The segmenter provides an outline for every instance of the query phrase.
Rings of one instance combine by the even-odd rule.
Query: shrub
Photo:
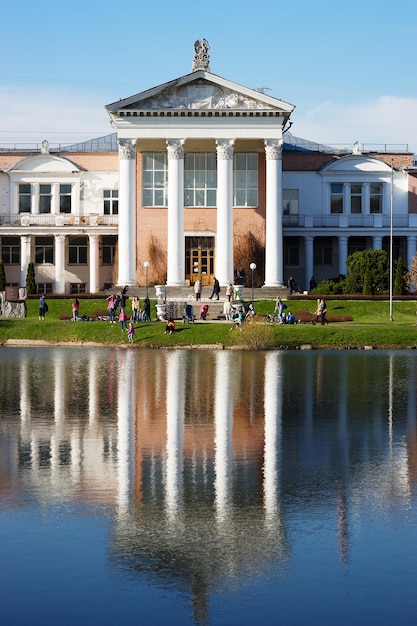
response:
[[[346,279],[345,275],[340,274],[339,277],[335,277],[330,279],[325,279],[321,281],[318,285],[311,293],[315,293],[323,295],[340,295],[345,293],[345,283]]]
[[[387,253],[383,250],[367,250],[356,252],[348,256],[346,263],[348,270],[345,286],[345,293],[364,293],[364,281],[368,271],[367,283],[369,287],[365,285],[367,290],[370,288],[371,293],[365,295],[373,295],[378,293],[382,293],[388,289],[388,277],[389,273]]]
[[[245,346],[250,349],[255,350],[259,350],[270,349],[276,345],[275,334],[273,327],[270,326],[263,323],[251,322],[245,322],[240,329],[238,328],[234,329],[234,342],[238,345]]]

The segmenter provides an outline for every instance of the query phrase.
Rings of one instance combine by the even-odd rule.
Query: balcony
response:
[[[283,215],[283,226],[291,228],[327,228],[331,229],[348,228],[362,228],[366,229],[381,228],[390,228],[390,215],[384,214],[326,214],[306,215],[302,214],[300,215]],[[393,216],[393,228],[400,228],[417,227],[417,216],[413,214]]]
[[[71,214],[62,213],[58,214],[40,214],[23,213],[11,216],[5,215],[0,215],[0,224],[5,225],[11,225],[28,227],[29,226],[44,226],[52,228],[70,226],[88,226],[92,227],[99,226],[118,226],[118,215],[100,215],[96,213],[91,213],[87,215]]]

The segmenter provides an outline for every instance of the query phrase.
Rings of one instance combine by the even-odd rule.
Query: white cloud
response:
[[[58,86],[52,89],[39,89],[31,87],[24,88],[20,87],[13,89],[4,87],[0,88],[0,144],[21,143],[37,143],[47,138],[51,143],[65,143],[87,139],[113,132],[110,123],[110,119],[104,107],[101,97],[76,90],[72,90]]]
[[[383,96],[375,100],[351,104],[336,104],[330,101],[323,102],[311,110],[296,109],[292,117],[293,125],[291,132],[296,136],[322,143],[331,144],[353,144],[356,140],[363,144],[375,144],[379,146],[386,144],[408,146],[408,151],[417,152],[417,99],[388,96]]]

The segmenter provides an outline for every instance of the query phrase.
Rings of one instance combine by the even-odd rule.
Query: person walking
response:
[[[216,296],[216,300],[219,300],[220,289],[220,285],[218,280],[215,276],[214,279],[212,294],[209,298],[209,299],[213,299],[214,296]]]
[[[201,299],[202,287],[201,280],[199,279],[195,282],[194,286],[194,290],[196,301],[200,301]]]

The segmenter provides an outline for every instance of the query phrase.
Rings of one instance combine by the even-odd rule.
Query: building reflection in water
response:
[[[308,520],[323,514],[323,502],[328,504],[325,515],[332,519],[342,567],[349,565],[349,525],[361,516],[369,502],[407,505],[417,474],[416,396],[416,357],[412,354],[292,354],[280,352],[210,351],[62,350],[2,350],[0,366],[2,433],[0,448],[2,488],[16,494],[30,493],[32,498],[102,507],[115,520],[109,549],[112,565],[180,586],[188,584],[197,621],[205,622],[210,588],[220,581],[235,580],[267,571],[281,572],[290,566],[293,525],[300,516]]]

